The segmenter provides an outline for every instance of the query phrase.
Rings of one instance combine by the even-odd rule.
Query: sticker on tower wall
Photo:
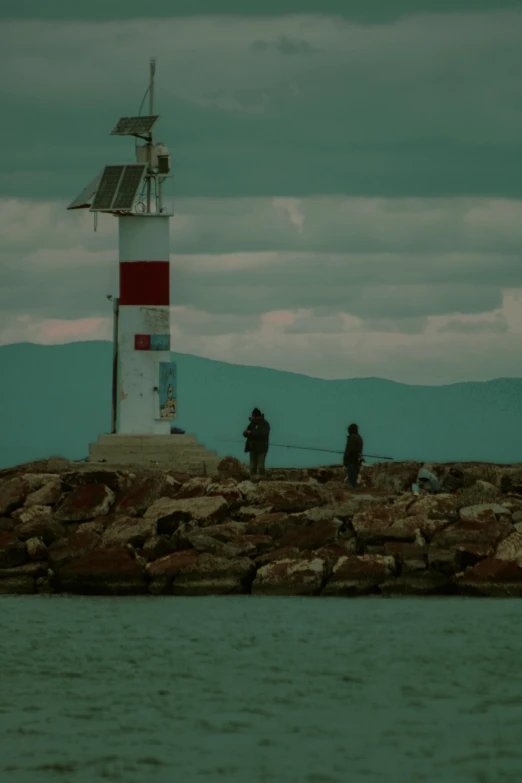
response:
[[[151,350],[151,335],[139,334],[135,335],[134,344],[135,350]]]
[[[154,334],[150,336],[150,350],[155,351],[170,351],[170,334]]]
[[[177,368],[175,362],[159,362],[159,411],[161,419],[175,419],[177,407]]]

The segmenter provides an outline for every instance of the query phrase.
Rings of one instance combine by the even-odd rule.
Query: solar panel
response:
[[[91,211],[97,211],[110,210],[114,198],[119,184],[126,167],[123,165],[110,165],[105,167],[91,207]]]
[[[69,210],[89,207],[96,192],[102,176],[100,173],[92,180],[67,208]]]
[[[147,166],[143,164],[133,164],[125,167],[125,170],[121,179],[117,193],[112,203],[112,209],[119,210],[128,210],[132,209],[139,187],[145,173]]]
[[[122,136],[131,135],[139,135],[148,134],[160,115],[147,115],[149,116],[129,117],[125,117],[121,118],[113,129],[110,135],[118,135]]]

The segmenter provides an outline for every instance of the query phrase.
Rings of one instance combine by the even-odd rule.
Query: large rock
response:
[[[217,474],[220,481],[229,478],[233,478],[239,482],[248,479],[248,469],[236,459],[232,457],[227,457],[222,459],[217,468]]]
[[[181,485],[170,476],[166,475],[160,477],[148,476],[141,480],[134,486],[123,494],[115,505],[114,510],[115,515],[123,517],[138,517],[143,515],[152,505],[155,501],[163,497],[173,497],[179,490]]]
[[[208,553],[228,558],[233,558],[243,556],[254,556],[257,552],[257,546],[246,536],[239,536],[231,537],[225,541],[221,540],[207,533],[208,528],[193,530],[188,536],[188,538],[194,549],[202,553]],[[261,537],[266,539],[271,544],[273,540],[268,537]]]
[[[0,482],[0,516],[8,514],[23,504],[26,494],[26,487],[22,479],[18,477],[14,477]]]
[[[48,506],[29,506],[20,509],[13,513],[13,517],[21,523],[16,532],[19,537],[24,540],[36,537],[42,538],[44,542],[47,546],[59,539],[62,538],[65,532],[63,525],[55,519],[52,508]]]
[[[323,583],[325,571],[325,561],[319,558],[313,558],[278,560],[265,565],[258,570],[252,586],[252,593],[259,595],[318,595]]]
[[[15,532],[4,531],[0,531],[0,568],[10,568],[18,566],[26,562],[27,556],[26,545],[18,537]]]
[[[416,480],[421,464],[414,462],[389,462],[387,463],[380,463],[369,466],[364,465],[361,474],[361,485],[381,489],[395,493],[410,490],[412,485]]]
[[[313,556],[324,560],[329,567],[333,567],[341,557],[349,557],[357,554],[357,543],[355,538],[351,538],[350,540],[340,540],[318,548],[313,551]],[[296,548],[295,552],[300,552]]]
[[[26,546],[28,558],[31,561],[35,562],[48,560],[48,550],[42,538],[38,537],[34,537],[26,540]]]
[[[146,511],[144,518],[158,523],[158,534],[173,534],[181,522],[193,521],[202,526],[212,525],[221,520],[226,516],[228,509],[226,501],[220,497],[197,497],[191,498],[178,499],[162,498],[157,501]]]
[[[239,558],[229,559],[211,555],[202,554],[192,563],[181,569],[179,573],[174,577],[171,590],[174,595],[215,595],[249,593],[255,572],[255,565],[249,558]]]
[[[168,555],[176,551],[176,547],[168,536],[158,535],[154,535],[147,539],[140,550],[140,552],[147,561],[154,561]]]
[[[208,486],[212,483],[212,478],[205,476],[196,476],[191,478],[181,486],[176,495],[176,499],[193,498],[199,498],[205,495]]]
[[[115,494],[107,485],[98,483],[93,483],[78,486],[74,489],[65,500],[63,504],[57,509],[56,516],[57,519],[64,522],[78,522],[92,520],[98,517],[108,514],[115,500]]]
[[[47,564],[34,562],[7,569],[0,569],[0,594],[34,594],[36,591],[36,580],[47,575]]]
[[[101,545],[105,547],[113,547],[130,545],[136,548],[142,547],[147,539],[156,534],[157,523],[149,519],[141,519],[133,517],[123,517],[117,519],[107,526],[102,536]]]
[[[474,520],[493,521],[499,517],[510,517],[510,511],[505,507],[496,503],[487,503],[471,506],[460,508],[460,517],[464,520]]]
[[[489,558],[482,561],[472,568],[468,569],[457,577],[456,582],[459,592],[475,595],[482,595],[490,597],[522,597],[522,568],[518,563],[494,558]]]
[[[49,548],[49,558],[54,568],[58,569],[65,564],[77,559],[84,557],[100,545],[101,539],[100,535],[91,531],[77,531],[66,538],[56,542]]]
[[[237,487],[237,485],[234,479],[226,479],[220,483],[212,483],[207,486],[206,491],[206,496],[219,496],[225,499],[230,509],[235,509],[241,507],[243,500],[243,495]]]
[[[363,555],[340,558],[334,567],[331,575],[322,592],[326,596],[353,596],[370,593],[376,591],[379,585],[395,575],[396,567],[394,557],[378,555]]]
[[[392,542],[386,542],[384,546],[385,554],[394,557],[396,562],[400,564],[402,575],[425,570],[427,565],[427,547],[405,542],[394,541]]]
[[[153,580],[163,579],[171,581],[183,568],[195,562],[201,555],[193,549],[188,550],[176,552],[160,558],[155,561],[148,564],[146,570],[150,578]]]
[[[394,506],[377,506],[355,515],[352,521],[352,525],[359,539],[366,544],[383,542],[388,539],[414,541],[419,533],[430,540],[441,528],[448,524],[448,520],[440,519],[431,519],[425,514],[419,514],[406,517],[407,509],[400,505]]]
[[[488,482],[479,479],[470,486],[462,488],[455,493],[455,500],[459,503],[460,507],[466,507],[497,502],[501,502],[502,498],[502,494],[500,488]]]
[[[445,548],[454,547],[459,544],[466,543],[477,544],[489,546],[495,546],[503,539],[508,537],[513,531],[513,527],[510,523],[493,519],[480,521],[473,519],[464,519],[456,523],[449,525],[437,533],[433,538],[433,543],[439,548]]]
[[[330,544],[337,540],[343,523],[339,520],[334,519],[330,520],[315,522],[303,528],[289,531],[283,536],[280,542],[281,546],[295,547],[301,550],[313,550],[325,545]]]
[[[403,574],[399,577],[381,583],[379,588],[382,595],[390,596],[440,595],[454,592],[454,585],[447,577],[440,573],[423,571],[415,573]]]
[[[275,561],[282,561],[292,559],[303,559],[303,557],[308,556],[309,553],[304,553],[294,547],[281,547],[257,556],[254,560],[259,567]],[[318,558],[321,555],[317,554]]]
[[[62,495],[62,483],[59,476],[53,476],[45,483],[27,496],[24,504],[26,507],[33,506],[51,506],[56,504],[60,499]]]
[[[322,505],[327,501],[321,485],[315,482],[260,481],[259,483],[243,482],[237,486],[248,504],[271,506],[274,511],[289,512],[298,512]]]
[[[516,530],[499,544],[494,557],[498,560],[508,561],[516,563],[522,567],[522,532]]]
[[[452,495],[425,495],[414,500],[408,504],[406,511],[405,516],[425,516],[429,519],[434,520],[441,520],[456,521],[459,516],[459,503],[457,498]]]
[[[140,565],[132,556],[127,548],[119,547],[112,548],[98,548],[79,558],[71,561],[61,568],[58,574],[59,582],[63,591],[80,594],[105,595],[133,595],[147,592],[147,585]]]
[[[270,535],[275,541],[291,530],[300,529],[303,525],[299,517],[288,514],[284,512],[270,512],[255,517],[246,523],[246,527],[245,532],[251,534]]]

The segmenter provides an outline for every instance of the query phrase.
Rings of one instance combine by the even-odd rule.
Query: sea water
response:
[[[27,597],[0,598],[0,780],[4,783],[92,783],[104,781],[129,783],[214,782],[334,783],[492,782],[522,780],[522,602],[516,600],[446,599],[320,599],[235,597],[177,598]]]

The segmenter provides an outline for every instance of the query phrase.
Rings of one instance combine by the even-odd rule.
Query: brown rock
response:
[[[15,521],[10,517],[0,517],[0,531],[10,532],[14,529],[15,525]]]
[[[48,557],[48,550],[42,538],[38,537],[33,537],[26,541],[27,554],[30,561],[45,561]]]
[[[0,516],[8,514],[19,506],[24,502],[26,491],[24,483],[22,479],[18,477],[14,477],[0,482]]]
[[[298,517],[293,516],[283,512],[273,512],[260,515],[246,523],[246,533],[253,534],[269,535],[274,539],[278,539],[290,530],[295,530],[301,528],[302,524]]]
[[[499,560],[514,562],[522,567],[522,532],[516,530],[499,544],[494,557]]]
[[[57,510],[56,515],[57,519],[64,522],[78,522],[92,520],[98,517],[106,515],[114,503],[115,496],[113,491],[109,487],[104,484],[96,484],[92,483],[78,486],[71,493]]]
[[[0,579],[0,594],[8,595],[11,594],[33,594],[35,591],[35,579],[28,576],[16,576],[14,577]]]
[[[165,536],[153,535],[147,540],[145,542],[141,550],[146,560],[151,561],[157,560],[170,554],[176,550],[169,537]]]
[[[184,551],[176,552],[167,556],[162,557],[155,561],[147,565],[146,570],[148,574],[153,580],[160,579],[167,579],[171,580],[184,568],[197,561],[200,555],[197,551],[192,549]]]
[[[420,535],[430,541],[439,531],[444,529],[449,524],[449,520],[445,519],[433,519],[429,518],[425,515],[417,515],[415,516],[409,516],[399,520],[391,525],[387,532],[387,537],[402,540],[413,540]]]
[[[487,544],[476,544],[468,542],[463,542],[455,545],[455,549],[460,556],[461,566],[475,565],[479,560],[491,557],[494,555],[494,547]]]
[[[454,575],[460,568],[460,557],[458,552],[454,547],[450,546],[446,547],[438,546],[434,543],[429,545],[428,554],[428,565],[431,570],[446,575]]]
[[[452,495],[423,495],[409,504],[405,516],[424,516],[431,520],[441,520],[456,521],[459,516],[459,506],[458,499]]]
[[[105,516],[101,517],[98,517],[92,521],[79,524],[75,532],[78,533],[94,533],[101,536],[109,524],[113,523],[113,519],[109,516]]]
[[[416,544],[394,541],[384,543],[385,554],[393,556],[401,566],[401,574],[408,574],[414,572],[425,570],[427,562],[427,548]]]
[[[207,534],[207,529],[200,530],[195,530],[187,536],[195,550],[202,553],[209,553],[229,558],[254,555],[257,551],[257,547],[244,537],[236,537],[224,542]],[[271,538],[267,537],[268,541],[271,542]]]
[[[232,457],[226,457],[218,464],[217,471],[220,480],[228,478],[232,478],[238,481],[242,481],[248,478],[248,471],[246,467],[241,464],[238,460]]]
[[[24,543],[18,539],[16,533],[5,531],[0,531],[0,568],[9,568],[18,566],[25,563],[27,556],[26,547]]]
[[[225,499],[230,509],[239,508],[243,501],[243,497],[234,480],[229,478],[221,483],[212,483],[207,486],[206,493],[206,497],[219,496]]]
[[[65,531],[63,525],[54,518],[52,508],[48,506],[32,506],[25,507],[13,513],[13,517],[17,519],[21,524],[17,530],[17,534],[21,539],[25,540],[36,537],[41,538],[47,546],[64,536]]]
[[[32,506],[51,506],[57,503],[60,499],[62,495],[62,486],[61,479],[57,476],[53,476],[52,479],[39,488],[32,492],[26,497],[24,505],[27,507]]]
[[[513,562],[489,558],[482,561],[472,568],[468,569],[457,577],[456,582],[460,592],[491,597],[522,597],[522,567]]]
[[[241,521],[248,521],[272,512],[272,508],[268,507],[243,506],[238,509],[234,511],[234,517]]]
[[[371,555],[362,555],[343,558],[339,559],[333,569],[332,574],[321,593],[326,596],[353,596],[373,592],[383,582],[387,581],[395,575],[396,566],[394,558],[389,556]]]
[[[181,569],[174,579],[171,590],[174,595],[219,595],[244,593],[249,591],[255,571],[255,567],[252,561],[247,558],[226,559],[210,555],[202,554],[192,563]]]
[[[378,542],[387,537],[388,531],[391,526],[395,521],[399,520],[404,513],[404,509],[391,506],[387,506],[379,505],[355,514],[352,520],[352,525],[357,536],[363,541],[367,543],[374,541]]]
[[[181,522],[193,521],[203,526],[211,525],[223,519],[229,510],[226,501],[220,497],[197,497],[195,498],[173,499],[163,498],[155,502],[145,513],[144,518],[158,522],[158,534],[174,533]]]
[[[502,498],[500,488],[486,481],[478,480],[473,484],[457,491],[455,498],[460,507],[467,507],[497,502]]]
[[[324,521],[315,522],[301,529],[288,531],[281,540],[281,546],[295,547],[301,550],[313,550],[325,545],[332,543],[338,539],[342,523],[340,520],[333,519]]]
[[[47,574],[48,568],[47,563],[43,562],[31,562],[12,568],[4,569],[0,569],[0,580],[18,577],[24,577],[37,578]]]
[[[112,548],[97,548],[82,557],[74,560],[62,567],[58,575],[62,590],[70,593],[108,595],[129,595],[145,593],[147,589],[146,582],[139,563],[134,559],[127,548],[119,547]]]
[[[191,478],[181,486],[176,495],[176,499],[181,499],[200,498],[205,495],[207,488],[212,482],[210,477],[202,476],[196,476]]]
[[[321,547],[313,551],[313,555],[325,561],[328,566],[332,567],[342,557],[349,557],[356,554],[357,544],[356,539],[353,538],[349,540],[339,540]]]
[[[261,567],[258,571],[252,586],[252,593],[259,595],[318,595],[323,583],[325,572],[325,561],[317,557],[310,559],[291,559],[275,561]]]
[[[500,516],[509,516],[510,513],[508,509],[496,503],[488,503],[465,507],[460,509],[460,517],[464,520],[481,520],[485,521],[494,520]]]
[[[179,490],[181,485],[169,476],[164,476],[158,477],[148,476],[131,489],[125,492],[116,504],[114,508],[114,512],[117,516],[126,517],[137,517],[142,516],[153,503],[160,498],[165,497],[173,497]]]
[[[305,482],[261,481],[257,484],[245,481],[237,486],[249,504],[271,506],[274,511],[299,512],[321,505],[327,501],[321,486],[317,483]]]
[[[136,547],[142,547],[147,539],[156,534],[156,523],[152,520],[148,520],[131,517],[123,517],[117,519],[108,526],[102,536],[101,543],[102,547],[123,547],[129,545]]]
[[[281,561],[291,559],[303,559],[305,553],[302,552],[296,548],[292,547],[282,547],[259,555],[254,561],[260,566],[279,560]]]
[[[69,492],[81,487],[88,487],[92,485],[101,485],[107,487],[116,495],[129,489],[133,486],[136,480],[136,475],[126,471],[104,470],[92,470],[79,470],[69,471],[62,474],[62,480],[65,490]]]
[[[402,491],[410,491],[412,484],[416,482],[420,464],[415,462],[388,462],[369,466],[364,465],[361,474],[361,485],[368,486],[389,491],[393,493],[398,493]]]
[[[451,581],[442,574],[434,572],[421,572],[402,575],[394,579],[386,581],[380,584],[380,590],[383,595],[392,596],[438,595],[454,592],[454,587]]]
[[[433,537],[433,542],[437,547],[442,548],[454,547],[459,544],[466,543],[494,546],[513,532],[513,528],[511,524],[493,519],[482,521],[466,519],[448,526]]]
[[[99,546],[101,540],[99,535],[93,532],[86,531],[82,532],[78,531],[68,536],[65,540],[55,542],[49,549],[49,558],[54,567],[58,570],[62,566],[74,560],[85,557],[93,550]]]

